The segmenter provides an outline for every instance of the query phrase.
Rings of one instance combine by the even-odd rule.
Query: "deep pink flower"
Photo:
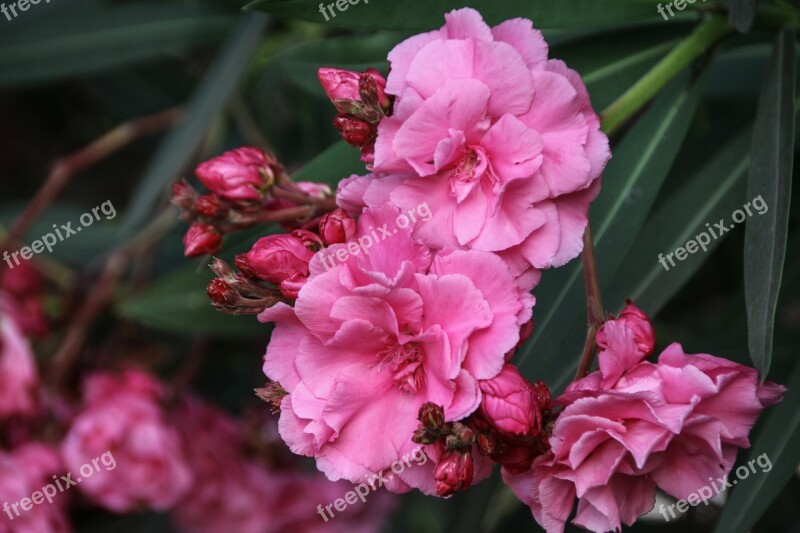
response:
[[[380,121],[372,175],[340,183],[341,208],[379,205],[389,199],[405,211],[427,201],[435,215],[431,222],[414,226],[414,236],[435,249],[451,246],[503,253],[519,273],[530,267],[543,268],[562,265],[580,253],[588,206],[599,190],[599,177],[609,157],[608,144],[580,77],[558,60],[547,60],[548,48],[539,31],[526,19],[512,19],[490,29],[475,10],[467,8],[449,12],[443,29],[411,37],[389,53],[391,68],[386,91],[397,96],[393,115]]]
[[[204,255],[212,255],[219,252],[222,240],[222,236],[216,228],[210,225],[198,222],[191,225],[184,237],[183,241],[185,249],[185,257],[196,257]]]
[[[139,371],[130,370],[118,375],[99,373],[86,378],[84,400],[82,410],[76,417],[62,443],[62,452],[66,467],[77,476],[82,466],[98,458],[100,467],[78,485],[80,490],[96,503],[112,511],[123,513],[145,508],[159,510],[169,509],[185,494],[193,481],[191,473],[187,466],[179,434],[168,422],[160,405],[164,395],[161,385],[151,377]]]
[[[278,164],[274,157],[260,149],[251,147],[244,147],[226,152],[199,165],[196,170],[197,177],[211,192],[221,197],[234,202],[252,202],[261,200],[267,189],[275,182],[275,169]]]
[[[28,416],[36,412],[39,382],[39,378],[34,356],[29,344],[16,322],[6,311],[7,306],[14,306],[14,301],[0,301],[0,385],[0,419],[18,415]]]
[[[656,486],[681,500],[707,484],[709,477],[718,478],[728,475],[740,448],[749,447],[748,435],[763,409],[779,401],[785,389],[773,383],[761,384],[755,369],[706,354],[686,355],[679,344],[672,344],[660,354],[657,365],[644,361],[654,345],[652,329],[644,313],[630,303],[621,316],[606,323],[598,334],[600,370],[572,384],[553,404],[565,407],[555,422],[550,441],[551,451],[537,458],[529,472],[517,475],[504,471],[504,479],[521,500],[530,506],[537,522],[550,532],[563,530],[577,496],[579,502],[573,523],[594,531],[618,530],[623,522],[629,525],[653,507]]]
[[[478,380],[496,377],[504,365],[504,354],[518,342],[520,326],[531,317],[532,298],[517,287],[508,266],[496,256],[485,252],[445,250],[432,259],[428,250],[413,241],[408,229],[391,230],[400,211],[392,205],[366,211],[359,220],[357,236],[348,244],[360,243],[358,248],[341,244],[321,250],[310,262],[311,278],[301,290],[295,308],[280,304],[261,313],[260,320],[277,324],[265,357],[264,373],[290,393],[281,403],[281,435],[295,453],[316,457],[318,467],[332,480],[347,479],[355,483],[386,468],[416,447],[411,438],[418,425],[418,410],[427,401],[443,406],[448,421],[461,420],[477,409],[481,398]],[[410,485],[434,493],[432,466],[405,469],[389,486],[394,490],[408,490]],[[388,229],[389,236],[379,237],[377,228]],[[330,265],[340,251],[345,259]]]

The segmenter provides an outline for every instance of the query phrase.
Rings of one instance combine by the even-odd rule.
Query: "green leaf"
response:
[[[317,78],[317,70],[321,67],[333,67],[356,71],[363,71],[370,67],[375,68],[385,74],[388,68],[387,55],[394,46],[406,38],[407,34],[382,32],[370,36],[338,37],[304,42],[287,48],[272,59],[271,64],[282,79],[285,79],[306,90],[321,97],[326,96]]]
[[[601,287],[608,283],[635,239],[650,210],[683,142],[704,89],[705,77],[687,85],[685,76],[682,82],[675,82],[632,129],[616,149],[603,177],[603,188],[590,213],[594,234]],[[580,265],[576,264],[560,269],[553,274],[548,271],[536,292],[537,305],[534,311],[535,334],[531,341],[518,352],[517,361],[522,373],[532,379],[545,379],[548,383],[563,382],[574,370],[585,330],[584,292]]]
[[[239,80],[260,42],[262,32],[266,23],[266,17],[254,14],[242,17],[229,40],[221,51],[188,105],[185,120],[173,130],[162,144],[135,192],[123,220],[121,232],[127,236],[147,221],[170,183],[177,181],[181,173],[190,163],[211,125],[236,89]]]
[[[767,472],[758,472],[739,482],[725,506],[719,521],[715,529],[716,533],[748,532],[765,512],[794,474],[800,459],[800,365],[797,365],[788,384],[788,391],[782,403],[770,410],[764,420],[764,425],[742,465],[764,454],[773,467]]]
[[[747,223],[744,254],[745,290],[747,306],[749,347],[752,359],[761,376],[767,376],[771,362],[775,314],[781,282],[786,245],[790,204],[795,122],[794,108],[795,86],[795,35],[793,30],[785,29],[778,35],[760,98],[751,152],[752,156],[748,179],[747,199],[763,198],[769,209],[764,215],[749,217]]]
[[[255,316],[231,316],[223,314],[213,309],[204,289],[213,277],[213,273],[203,265],[198,266],[193,264],[164,277],[142,294],[120,300],[115,307],[116,313],[121,317],[136,321],[153,329],[180,334],[235,338],[268,338],[270,328],[258,322]]]
[[[181,6],[146,3],[133,5],[111,6],[104,4],[71,6],[49,10],[38,16],[18,20],[0,35],[0,85],[13,85],[37,83],[119,67],[128,64],[165,57],[169,54],[219,40],[230,31],[236,19],[229,11],[201,6]]]
[[[310,181],[329,184],[334,192],[339,181],[353,174],[366,174],[367,170],[364,163],[360,161],[360,151],[343,141],[339,141],[308,163],[299,171],[292,176],[295,181]]]
[[[336,9],[336,3],[326,0],[323,5],[331,4],[335,17],[329,11],[323,15],[320,0],[258,0],[248,5],[246,9],[257,9],[282,17],[353,28],[407,30],[430,30],[440,28],[444,22],[443,14],[452,10],[464,7],[463,0],[376,0],[362,1],[354,5],[346,4],[344,12]],[[479,11],[489,24],[496,24],[511,18],[524,17],[533,20],[539,29],[600,27],[636,21],[650,20],[657,15],[653,4],[636,0],[606,0],[602,2],[587,0],[534,1],[529,0],[473,0],[468,4]]]
[[[661,204],[645,225],[604,294],[611,311],[620,311],[627,297],[652,316],[656,315],[663,307],[693,276],[727,235],[711,240],[705,251],[700,250],[673,266],[665,259],[669,271],[659,261],[659,254],[668,254],[703,232],[707,232],[706,224],[713,224],[724,218],[729,218],[732,211],[741,206],[745,191],[745,177],[749,161],[749,145],[753,128],[746,128],[717,153],[710,157],[709,162],[701,168],[667,201]]]

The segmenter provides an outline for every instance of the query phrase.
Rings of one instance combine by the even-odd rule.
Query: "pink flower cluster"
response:
[[[541,270],[563,265],[581,253],[589,205],[599,191],[600,177],[611,153],[581,78],[558,60],[548,59],[548,46],[529,20],[515,19],[490,28],[473,8],[448,12],[443,28],[402,41],[389,55],[390,75],[322,68],[318,77],[338,113],[335,124],[347,142],[360,149],[370,175],[349,177],[339,184],[335,208],[307,211],[307,222],[287,233],[266,235],[233,261],[237,270],[217,259],[208,293],[217,309],[232,314],[257,314],[260,321],[275,324],[262,367],[270,383],[258,394],[280,413],[278,432],[293,453],[311,457],[330,480],[364,483],[380,472],[390,472],[383,485],[395,493],[412,490],[447,497],[487,477],[495,463],[501,465],[504,479],[548,531],[562,531],[578,499],[574,523],[597,532],[618,529],[653,508],[656,487],[680,498],[702,486],[709,475],[726,475],[762,409],[781,400],[782,386],[760,384],[755,370],[708,355],[685,355],[678,344],[668,347],[654,364],[646,361],[656,345],[649,319],[631,304],[596,333],[600,370],[574,383],[553,402],[545,382],[528,382],[511,362],[516,349],[532,334],[533,295]],[[197,174],[216,168],[217,188],[238,190],[242,182],[239,155],[228,153],[200,166]],[[392,466],[421,447],[429,460],[396,471]],[[424,204],[432,215],[419,220],[405,216]],[[285,183],[272,199],[296,199]]]
[[[619,530],[622,523],[630,525],[653,508],[656,487],[681,500],[707,484],[709,478],[722,478],[730,472],[739,449],[749,447],[748,435],[763,409],[780,401],[785,388],[773,383],[761,384],[755,370],[724,359],[705,354],[688,355],[677,342],[670,345],[659,355],[657,364],[645,361],[655,347],[653,329],[643,312],[630,303],[619,317],[604,324],[596,338],[599,349],[599,370],[571,384],[563,395],[554,401],[554,405],[563,408],[556,418],[549,441],[551,451],[538,457],[529,471],[517,474],[504,471],[504,479],[519,498],[530,506],[536,521],[549,532],[563,530],[577,497],[578,504],[573,523],[593,531]]]
[[[433,248],[455,247],[500,253],[518,272],[562,265],[580,253],[588,206],[599,192],[599,178],[611,154],[581,78],[560,61],[548,59],[548,48],[540,32],[527,20],[514,18],[490,29],[474,9],[460,9],[447,14],[443,29],[411,37],[389,52],[391,67],[385,90],[395,97],[393,115],[379,122],[372,175],[348,178],[339,185],[339,206],[377,206],[389,200],[404,211],[426,201],[435,215],[431,222],[414,225],[414,238]]]

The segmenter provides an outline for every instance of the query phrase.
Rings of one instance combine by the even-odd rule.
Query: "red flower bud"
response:
[[[217,229],[212,226],[201,223],[196,223],[191,225],[184,237],[183,241],[185,248],[185,257],[195,257],[207,254],[213,255],[217,253],[220,249],[222,238]]]
[[[235,303],[238,298],[238,293],[227,283],[223,279],[216,278],[210,282],[207,288],[207,293],[210,299],[215,303],[222,305]]]
[[[245,273],[279,286],[284,281],[298,274],[306,278],[309,273],[309,262],[314,254],[299,237],[293,234],[280,234],[272,235],[259,239],[247,254],[237,257],[235,263],[237,267]]]
[[[458,491],[467,489],[472,483],[474,472],[474,461],[470,452],[452,452],[446,456],[443,460],[438,463],[434,471],[435,487],[436,494],[441,497],[447,497]]]
[[[374,140],[376,131],[375,127],[366,122],[350,116],[344,115],[338,115],[334,121],[334,126],[339,129],[345,141],[355,147],[362,147],[372,143]]]
[[[243,147],[225,153],[203,163],[197,167],[196,173],[200,181],[213,193],[227,200],[237,202],[253,202],[261,200],[266,190],[274,184],[276,171],[280,171],[280,166],[276,159],[262,150],[250,147]]]
[[[291,232],[291,235],[299,239],[306,248],[315,253],[323,248],[324,246],[323,242],[319,236],[310,231],[302,229],[298,229]]]
[[[359,88],[359,81],[362,73],[352,71],[334,68],[320,68],[318,71],[318,77],[323,89],[335,105],[337,100],[343,100],[360,101]]]
[[[229,212],[229,209],[216,195],[211,194],[200,196],[195,202],[194,209],[200,216],[211,219],[222,219],[226,218]]]
[[[338,207],[335,211],[328,213],[321,218],[319,225],[320,234],[324,242],[328,245],[348,242],[355,235],[356,229],[356,222],[347,212]]]

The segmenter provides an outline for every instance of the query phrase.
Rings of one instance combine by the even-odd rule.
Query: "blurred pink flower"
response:
[[[60,459],[53,449],[39,443],[30,443],[10,452],[0,451],[0,501],[5,505],[0,515],[0,533],[64,533],[71,530],[64,512],[68,494],[57,493],[52,498],[52,503],[43,498],[40,503],[33,505],[27,512],[19,505],[13,506],[25,499],[31,499],[35,492],[41,492],[43,487],[53,482],[52,476],[63,473]]]
[[[504,479],[521,500],[530,506],[537,522],[550,532],[563,530],[577,496],[579,500],[574,523],[593,531],[607,531],[621,528],[621,522],[629,525],[653,507],[656,486],[680,500],[706,485],[709,478],[725,477],[732,468],[739,448],[749,447],[748,433],[765,407],[779,402],[785,389],[773,383],[761,384],[755,370],[727,360],[704,354],[686,355],[677,342],[662,352],[656,364],[643,361],[654,345],[652,329],[644,313],[630,303],[621,316],[606,323],[598,334],[600,370],[572,384],[553,404],[565,407],[555,422],[550,441],[551,451],[535,460],[529,472],[516,476],[504,471]]]
[[[110,452],[90,477],[86,477],[77,485],[81,491],[98,504],[112,511],[124,513],[141,509],[168,510],[190,489],[193,479],[187,464],[179,435],[165,417],[160,403],[164,398],[162,387],[153,377],[136,370],[128,370],[118,375],[105,373],[91,374],[85,381],[85,393],[82,409],[72,422],[71,426],[62,443],[62,452],[67,469],[79,478],[81,467]]]
[[[227,200],[235,202],[254,202],[262,199],[266,190],[275,182],[274,168],[278,163],[271,155],[260,149],[251,147],[243,147],[226,152],[199,165],[196,170],[196,174],[200,181],[213,193]]]
[[[467,8],[448,12],[443,29],[411,37],[390,51],[391,70],[386,91],[397,96],[393,115],[380,121],[372,175],[343,181],[340,185],[341,207],[351,210],[360,206],[377,206],[388,200],[405,210],[427,201],[433,213],[432,221],[415,224],[414,236],[435,249],[451,246],[503,253],[519,274],[531,266],[539,269],[562,265],[580,253],[589,204],[598,193],[600,176],[611,153],[580,76],[558,60],[547,60],[548,50],[540,32],[526,19],[512,19],[490,29],[477,11]]]
[[[474,251],[445,250],[432,259],[428,250],[414,242],[408,229],[398,229],[381,241],[375,228],[388,228],[401,212],[389,204],[366,212],[359,220],[356,241],[362,239],[361,251],[327,271],[321,256],[343,250],[345,245],[334,245],[318,253],[310,263],[311,277],[300,292],[295,308],[280,304],[261,313],[260,320],[277,324],[265,357],[264,373],[290,393],[282,399],[280,433],[294,453],[316,457],[317,465],[331,480],[346,479],[356,483],[386,468],[416,447],[411,438],[418,425],[419,406],[428,401],[443,406],[448,420],[462,420],[478,408],[481,396],[477,381],[495,377],[504,366],[504,354],[518,343],[520,326],[529,320],[533,299],[517,287],[508,266],[494,254]],[[404,491],[413,486],[434,493],[432,465],[405,469],[389,484],[390,490]]]
[[[0,385],[0,419],[18,415],[29,416],[36,412],[39,383],[39,378],[34,356],[29,344],[16,322],[6,311],[7,306],[14,306],[14,301],[0,301]]]

